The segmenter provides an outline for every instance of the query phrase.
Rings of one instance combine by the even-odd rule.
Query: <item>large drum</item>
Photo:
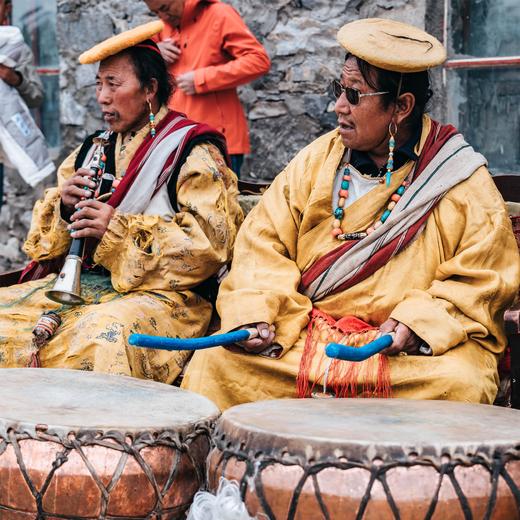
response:
[[[161,520],[182,518],[195,493],[205,482],[205,460],[209,451],[210,432],[219,413],[215,405],[201,396],[166,385],[127,377],[68,370],[36,369],[0,369],[0,520],[115,519],[140,519]]]
[[[218,421],[214,434],[215,447],[209,457],[209,486],[215,490],[220,475],[238,481],[249,512],[259,518],[282,519],[342,520],[429,519],[441,520],[464,519],[514,520],[520,518],[520,411],[489,406],[442,401],[415,401],[396,399],[304,399],[260,402],[237,406],[226,411]]]

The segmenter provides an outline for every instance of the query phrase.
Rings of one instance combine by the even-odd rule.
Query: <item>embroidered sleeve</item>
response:
[[[120,292],[135,290],[182,290],[194,287],[218,271],[222,266],[230,261],[237,230],[242,218],[242,213],[237,201],[236,177],[226,166],[219,151],[211,145],[204,144],[195,147],[182,167],[177,184],[177,199],[180,210],[170,222],[157,215],[133,215],[116,212],[104,236],[96,250],[95,261],[111,271],[113,287]]]

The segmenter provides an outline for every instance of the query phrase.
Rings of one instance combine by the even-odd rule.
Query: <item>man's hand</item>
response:
[[[79,203],[83,198],[87,199],[92,197],[93,191],[96,186],[95,182],[92,180],[93,174],[91,170],[83,168],[79,168],[75,174],[64,182],[61,189],[61,200],[62,204],[69,213],[73,213],[75,205]],[[85,189],[85,185],[89,189]]]
[[[194,71],[192,71],[176,76],[176,83],[179,88],[189,95],[193,95],[196,93],[194,79],[195,75]]]
[[[422,341],[412,330],[402,323],[390,318],[381,325],[380,328],[381,334],[386,334],[390,332],[395,332],[394,340],[391,346],[381,352],[381,354],[392,356],[400,353],[413,354],[418,354],[420,344],[421,346]]]
[[[101,240],[116,209],[105,203],[95,200],[84,200],[75,205],[77,210],[71,217],[71,223],[67,228],[72,231],[71,238],[78,238],[89,237]]]
[[[18,87],[22,83],[23,79],[20,73],[17,72],[13,69],[2,64],[0,64],[0,79],[12,87]]]
[[[264,322],[260,322],[243,326],[236,330],[256,328],[258,332],[258,337],[246,341],[235,343],[239,348],[231,346],[226,348],[234,352],[239,352],[243,351],[254,354],[259,354],[272,345],[275,337],[275,325],[270,325]]]
[[[168,39],[157,43],[157,44],[163,58],[167,64],[171,64],[175,62],[179,59],[181,52],[180,48],[170,39]]]

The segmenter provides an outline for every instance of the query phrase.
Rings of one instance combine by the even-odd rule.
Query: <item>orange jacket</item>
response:
[[[186,114],[190,119],[207,123],[223,133],[227,139],[229,154],[242,154],[250,152],[250,148],[247,122],[236,90],[237,86],[251,81],[270,70],[270,60],[265,50],[247,27],[237,12],[229,5],[216,0],[186,0],[179,30],[166,24],[164,30],[154,38],[157,42],[170,38],[182,50],[179,60],[170,65],[169,72],[174,76],[191,71],[195,71],[195,95],[187,95],[178,87],[169,102],[169,107]]]

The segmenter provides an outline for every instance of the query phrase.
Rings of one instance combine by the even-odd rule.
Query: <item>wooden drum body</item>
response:
[[[437,520],[474,519],[515,520],[520,518],[520,411],[489,406],[441,401],[416,401],[396,399],[307,399],[258,402],[237,406],[226,411],[218,421],[213,439],[216,446],[209,455],[209,483],[212,490],[216,489],[220,475],[238,481],[250,515],[277,520],[287,519],[338,520],[433,519]]]
[[[166,385],[122,376],[112,376],[81,371],[42,369],[0,369],[0,516],[1,520],[116,519],[140,519],[161,520],[182,518],[195,493],[205,482],[205,460],[209,451],[210,432],[219,413],[215,405],[201,396]]]

